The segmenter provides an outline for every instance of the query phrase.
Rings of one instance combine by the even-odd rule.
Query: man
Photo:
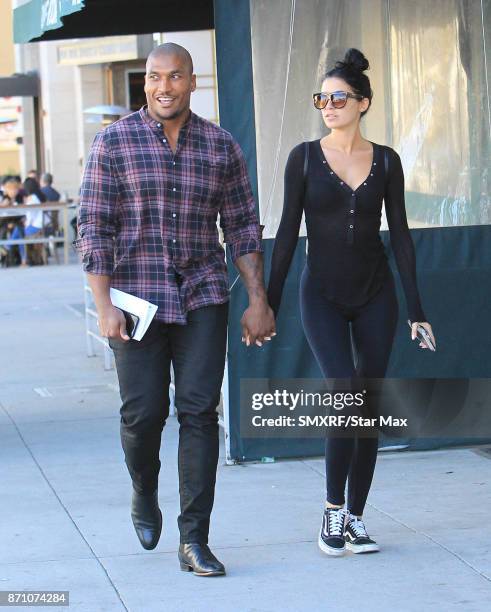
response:
[[[224,369],[229,292],[223,249],[218,241],[217,214],[233,259],[249,293],[249,305],[241,319],[243,339],[249,344],[260,344],[274,336],[274,317],[266,301],[259,227],[242,152],[228,132],[190,112],[190,97],[196,86],[192,60],[186,49],[170,42],[155,48],[147,59],[145,83],[147,106],[104,129],[96,137],[88,159],[81,189],[78,244],[97,307],[100,329],[114,351],[122,401],[121,414],[121,435],[125,458],[133,483],[132,520],[141,543],[147,550],[157,546],[162,523],[157,494],[161,433],[169,410],[170,362],[175,372],[175,399],[180,427],[178,455],[181,511],[178,521],[180,533],[179,561],[182,569],[203,576],[222,575],[226,571],[207,546],[218,458],[218,406]],[[112,306],[109,296],[110,285],[158,305],[156,318],[140,342],[128,339],[123,313]]]
[[[61,198],[60,193],[52,187],[53,181],[53,175],[46,172],[41,175],[41,191],[45,196],[47,202],[59,202]],[[44,213],[45,217],[44,229],[47,236],[56,234],[59,228],[59,215],[58,211],[50,211]]]
[[[59,192],[52,187],[53,181],[53,175],[46,172],[41,175],[41,190],[46,197],[48,202],[59,202],[61,197]]]

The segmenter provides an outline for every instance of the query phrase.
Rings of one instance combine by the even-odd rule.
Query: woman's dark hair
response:
[[[325,74],[324,79],[330,77],[335,77],[340,78],[350,85],[354,92],[360,94],[369,99],[370,105],[373,96],[373,92],[370,86],[370,82],[368,76],[363,72],[369,69],[369,62],[361,51],[351,47],[345,54],[344,59],[340,61],[336,61],[335,66]],[[369,108],[361,113],[361,118],[365,115]]]
[[[37,180],[33,178],[29,177],[25,179],[23,185],[24,189],[28,195],[35,195],[39,198],[40,202],[45,202],[47,198],[41,190],[40,186]]]

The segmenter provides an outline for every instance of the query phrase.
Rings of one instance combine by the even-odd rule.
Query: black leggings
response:
[[[391,271],[379,292],[361,307],[349,307],[336,304],[324,297],[319,281],[314,278],[306,265],[300,281],[300,304],[302,323],[307,340],[325,378],[348,378],[356,381],[357,377],[372,378],[384,378],[387,368],[398,318],[398,305],[394,284],[394,279]],[[348,510],[358,516],[362,515],[372,480],[378,451],[378,436],[376,432],[372,437],[354,435],[349,437],[327,436],[325,453],[327,501],[340,506],[345,503],[345,486],[348,478]]]

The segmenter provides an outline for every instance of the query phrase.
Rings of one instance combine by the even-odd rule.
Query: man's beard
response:
[[[177,109],[170,115],[161,115],[160,112],[156,112],[155,114],[160,117],[162,121],[166,121],[175,119],[185,112],[185,109],[180,108],[182,109]]]

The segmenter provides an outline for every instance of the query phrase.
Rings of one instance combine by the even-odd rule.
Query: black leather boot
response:
[[[141,494],[133,490],[131,515],[134,527],[140,542],[144,549],[150,550],[155,548],[160,538],[162,527],[162,515],[158,505],[158,491],[147,495]]]
[[[202,576],[214,576],[225,575],[225,567],[213,554],[210,550],[207,544],[193,543],[181,543],[179,549],[178,557],[180,562],[180,567],[182,571],[192,571],[195,575]]]

